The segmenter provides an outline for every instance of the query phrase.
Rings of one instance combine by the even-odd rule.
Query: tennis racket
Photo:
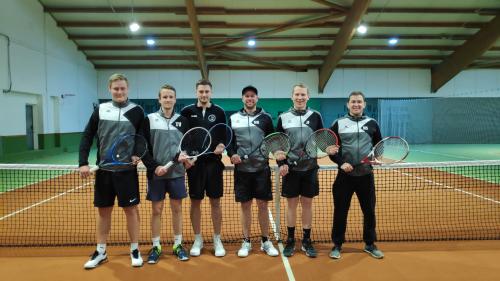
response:
[[[302,151],[298,152],[299,159],[292,164],[297,165],[297,161],[308,159],[314,159],[326,157],[328,154],[329,147],[338,145],[338,138],[332,130],[325,128],[314,131],[309,137],[308,137],[304,145]]]
[[[209,133],[211,138],[212,146],[211,150],[204,154],[213,154],[215,149],[218,144],[223,144],[225,149],[229,146],[232,140],[233,136],[233,132],[231,128],[227,124],[223,123],[217,123],[209,129]]]
[[[362,160],[360,164],[391,164],[401,162],[408,156],[409,152],[409,146],[407,142],[403,138],[395,136],[391,136],[384,138],[375,145],[370,153]]]
[[[242,156],[242,159],[248,159],[250,155],[252,155],[255,151],[259,150],[260,154],[266,158],[275,159],[279,156],[280,153],[283,153],[285,157],[290,150],[290,144],[289,137],[285,134],[280,132],[276,132],[268,135],[261,141],[260,145],[251,152]]]
[[[142,136],[137,134],[128,134],[119,136],[108,151],[104,160],[100,162],[98,166],[91,169],[92,173],[99,169],[105,170],[112,171],[122,170],[127,167],[134,166],[138,160],[142,159],[148,150],[147,140]]]
[[[188,156],[187,159],[194,159],[207,152],[211,145],[212,141],[210,133],[206,128],[200,127],[193,127],[186,132],[183,136],[179,144],[177,156],[182,152]],[[164,167],[167,169],[174,165],[177,160],[173,159],[167,163]]]

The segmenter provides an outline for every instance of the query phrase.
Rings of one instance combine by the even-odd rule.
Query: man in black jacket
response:
[[[195,240],[190,251],[190,256],[199,256],[203,247],[203,239],[201,233],[201,211],[200,206],[205,194],[209,197],[211,207],[211,211],[214,233],[214,254],[218,257],[223,257],[226,253],[220,237],[222,225],[222,211],[220,203],[220,199],[223,195],[223,175],[224,165],[221,160],[225,146],[221,143],[213,143],[218,141],[212,141],[210,149],[213,153],[202,155],[196,161],[193,167],[187,170],[189,190],[189,194],[191,201],[191,221],[195,236]],[[188,119],[190,128],[197,127],[202,127],[209,129],[216,124],[221,123],[226,123],[226,116],[224,110],[211,102],[212,90],[212,84],[207,80],[201,80],[196,83],[196,88],[197,102],[182,109],[181,115]],[[222,137],[214,139],[225,139]]]
[[[384,257],[383,253],[375,246],[376,236],[375,204],[376,202],[373,169],[370,164],[360,164],[361,160],[368,155],[371,150],[381,139],[381,133],[377,122],[373,119],[363,115],[363,111],[366,105],[365,98],[362,92],[352,92],[349,96],[347,104],[349,112],[346,116],[339,119],[334,122],[331,128],[339,137],[340,150],[338,154],[329,157],[339,166],[339,171],[332,188],[334,203],[334,217],[332,231],[332,240],[334,244],[329,256],[334,259],[339,259],[345,236],[348,212],[353,194],[356,192],[364,217],[363,239],[366,245],[364,251],[368,253],[375,258],[380,259]]]

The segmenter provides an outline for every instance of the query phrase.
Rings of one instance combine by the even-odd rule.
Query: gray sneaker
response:
[[[340,259],[341,255],[341,247],[336,245],[332,248],[332,249],[329,254],[329,257],[333,259]]]
[[[364,249],[364,251],[371,255],[373,257],[377,259],[381,259],[385,257],[384,256],[383,252],[378,249],[375,244],[370,244],[372,245],[366,245]]]

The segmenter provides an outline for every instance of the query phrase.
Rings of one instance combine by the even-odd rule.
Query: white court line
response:
[[[488,201],[498,204],[500,204],[500,201],[498,201],[494,199],[480,195],[467,191],[454,187],[446,185],[427,179],[423,177],[416,176],[410,173],[406,173],[395,170],[393,171],[398,172],[406,176],[413,177],[428,183],[444,187],[448,189],[451,189],[455,191],[459,192],[475,197]]]
[[[30,209],[45,203],[62,196],[88,186],[89,185],[94,183],[90,182],[74,188],[58,194],[49,198],[43,200],[29,206],[28,206],[16,211],[2,217],[0,217],[0,221],[1,221],[15,215],[23,212]]]
[[[295,278],[289,262],[287,256],[286,258],[283,254],[284,247],[282,242],[278,241],[278,246],[281,258],[287,274],[288,278],[288,280],[293,281],[295,281]],[[270,219],[271,224],[275,237],[278,237],[278,230],[277,230],[275,222],[273,218],[271,210],[268,208],[269,219]]]
[[[474,159],[472,158],[459,155],[443,153],[435,152],[428,151],[415,149],[411,149],[410,151],[412,151],[429,154],[444,156],[456,158],[470,160],[476,161],[480,161],[480,159]]]

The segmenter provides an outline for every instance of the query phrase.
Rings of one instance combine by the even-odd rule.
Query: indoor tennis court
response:
[[[180,280],[254,280],[496,280],[500,267],[500,118],[497,112],[500,107],[500,3],[495,0],[447,0],[410,2],[402,0],[295,0],[291,1],[161,0],[23,1],[7,0],[2,3],[0,24],[0,187],[0,274],[7,279],[28,280],[50,279],[99,280],[171,279]],[[236,256],[243,239],[239,203],[235,202],[234,166],[224,152],[224,195],[221,200],[223,219],[221,237],[228,254],[221,258],[214,257],[213,232],[209,200],[202,200],[202,234],[205,242],[202,255],[180,263],[171,250],[174,238],[168,199],[162,214],[161,241],[164,251],[158,264],[130,267],[129,239],[125,214],[115,205],[107,247],[109,261],[90,271],[82,268],[96,244],[96,209],[93,205],[95,177],[80,178],[78,163],[81,135],[93,111],[102,103],[112,101],[107,79],[116,72],[126,75],[129,100],[143,107],[145,115],[159,110],[158,89],[166,83],[176,87],[175,113],[197,101],[195,83],[204,77],[213,84],[211,101],[225,110],[227,118],[242,109],[242,88],[250,84],[258,89],[258,106],[264,108],[276,126],[279,116],[293,106],[292,87],[300,82],[308,86],[308,106],[321,114],[325,128],[349,113],[348,95],[355,90],[365,94],[364,114],[376,120],[382,135],[403,137],[409,145],[409,155],[399,163],[374,166],[377,245],[386,256],[378,261],[363,252],[363,215],[356,195],[352,199],[347,225],[346,239],[340,259],[329,258],[334,209],[332,186],[340,168],[327,157],[318,160],[319,195],[314,198],[311,238],[319,256],[310,259],[301,251],[302,225],[299,206],[296,227],[297,249],[293,257],[285,257],[282,250],[288,237],[286,221],[287,200],[281,196],[283,181],[275,161],[270,161],[273,199],[268,203],[269,237],[281,254],[272,258],[259,250],[261,238],[256,204],[252,208],[252,225],[249,237],[253,247],[247,259]],[[138,167],[140,197],[140,222],[139,249],[146,260],[151,244],[151,202],[146,200],[147,179],[144,164]],[[183,200],[183,243],[189,248],[195,238],[190,219],[190,199]],[[89,156],[90,166],[97,165],[95,140]]]

